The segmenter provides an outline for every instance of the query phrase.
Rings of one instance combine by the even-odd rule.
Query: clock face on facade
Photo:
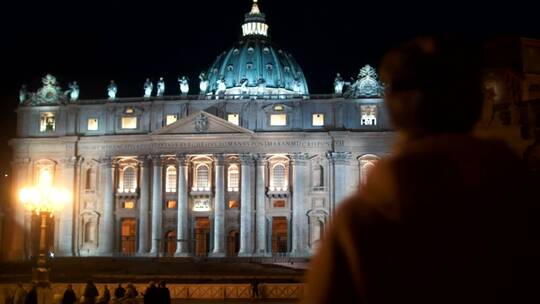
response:
[[[43,93],[44,99],[47,101],[53,101],[55,100],[57,96],[56,91],[54,88],[46,88],[44,92]]]

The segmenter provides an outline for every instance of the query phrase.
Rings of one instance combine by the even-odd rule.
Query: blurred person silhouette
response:
[[[166,286],[166,282],[163,280],[159,282],[158,286],[158,290],[157,295],[158,295],[157,299],[158,299],[157,303],[164,304],[171,304],[171,300],[170,291]]]
[[[73,289],[71,284],[68,284],[62,298],[62,304],[72,304],[77,302],[77,297]]]
[[[23,286],[23,284],[19,282],[18,284],[17,282],[17,286],[14,293],[13,303],[16,304],[24,304],[24,303],[27,293]]]
[[[117,287],[114,291],[114,297],[117,299],[122,299],[125,295],[126,291],[122,286],[120,282]]]
[[[83,293],[84,303],[87,304],[94,304],[96,303],[96,299],[99,295],[98,289],[96,287],[92,280],[88,280]]]
[[[24,303],[27,304],[37,304],[38,302],[37,289],[37,285],[34,283],[32,283],[31,287],[27,294],[26,295]]]
[[[385,55],[380,66],[381,79],[385,85],[384,99],[391,120],[399,135],[391,156],[380,161],[370,173],[366,183],[351,197],[341,203],[309,268],[304,303],[539,303],[528,298],[537,287],[538,279],[531,277],[538,259],[538,237],[533,223],[538,219],[538,211],[533,204],[526,170],[518,158],[504,142],[477,138],[472,133],[481,112],[483,100],[481,82],[481,48],[470,40],[455,36],[417,38],[403,44]]]
[[[144,293],[143,300],[144,304],[157,304],[159,303],[159,299],[158,290],[154,281],[150,281]]]

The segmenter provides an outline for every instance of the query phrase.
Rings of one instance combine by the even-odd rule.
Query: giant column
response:
[[[148,253],[149,249],[149,217],[150,195],[150,166],[149,159],[144,155],[140,160],[139,164],[140,172],[140,186],[139,225],[138,238],[139,246],[138,251],[139,255],[144,255]]]
[[[266,225],[266,168],[267,162],[266,155],[262,154],[258,154],[256,159],[257,163],[256,172],[257,172],[256,181],[256,248],[255,253],[258,255],[267,255],[267,246],[266,240],[267,238]]]
[[[78,163],[77,157],[68,157],[62,161],[62,166],[61,173],[62,179],[61,184],[72,193],[72,202],[65,205],[59,213],[58,245],[57,252],[58,256],[73,256],[74,254],[73,245],[74,231],[74,205],[73,203],[77,192],[74,181],[75,179],[75,170]]]
[[[225,238],[225,194],[224,171],[224,156],[221,154],[216,154],[215,157],[215,195],[214,202],[215,200],[214,211],[214,246],[213,251],[211,255],[215,257],[221,257],[225,256],[224,242]]]
[[[113,189],[114,185],[114,173],[116,168],[116,164],[112,158],[103,158],[101,161],[101,168],[103,176],[103,219],[101,228],[99,234],[99,254],[105,256],[109,256],[113,254],[115,233],[114,228],[114,191]]]
[[[153,167],[152,190],[152,214],[151,245],[151,254],[153,255],[157,254],[162,251],[159,247],[159,240],[162,239],[162,212],[163,208],[162,195],[163,190],[162,183],[162,160],[160,156],[153,156],[152,159]]]
[[[188,240],[189,236],[188,229],[188,160],[185,154],[177,154],[178,164],[178,169],[177,204],[177,239],[178,237],[177,249],[174,255],[180,257],[189,255],[189,245]]]
[[[307,170],[308,166],[307,167],[309,156],[305,153],[295,153],[291,155],[292,161],[293,176],[292,195],[292,246],[291,255],[302,256],[307,254],[307,243],[308,230],[306,208],[306,199],[305,195],[307,190],[308,180]]]
[[[348,174],[350,162],[352,156],[350,152],[334,152],[330,154],[330,159],[332,160],[334,169],[334,196],[335,208],[338,208],[343,199],[348,195],[348,186],[349,182],[347,178],[348,178]]]
[[[253,241],[252,232],[253,227],[252,222],[252,216],[253,206],[251,188],[251,173],[253,165],[253,158],[251,154],[240,154],[241,168],[241,193],[240,202],[241,206],[240,219],[240,246],[238,256],[251,256],[253,252],[252,241]]]

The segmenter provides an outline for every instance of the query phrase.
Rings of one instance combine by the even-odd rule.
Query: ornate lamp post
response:
[[[47,218],[52,217],[55,211],[61,210],[64,204],[68,203],[71,199],[71,195],[68,190],[53,186],[51,174],[47,171],[43,171],[40,176],[38,184],[32,187],[28,187],[24,188],[19,191],[19,199],[26,209],[37,214],[40,218],[39,254],[36,265],[33,270],[33,280],[38,286],[46,288],[50,286],[49,277],[49,270],[47,260],[47,242],[46,238],[47,224]]]

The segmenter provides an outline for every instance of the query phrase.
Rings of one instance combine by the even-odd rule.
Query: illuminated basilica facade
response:
[[[228,51],[221,54],[208,70],[201,74],[197,93],[189,95],[189,83],[179,78],[180,95],[167,95],[163,84],[158,82],[155,95],[153,83],[145,83],[144,97],[117,99],[115,83],[109,84],[107,100],[79,100],[77,83],[70,84],[70,91],[63,92],[55,78],[49,74],[43,78],[43,86],[34,93],[22,91],[18,115],[17,137],[9,142],[13,150],[13,182],[15,190],[38,181],[43,172],[51,173],[56,184],[70,188],[74,199],[51,219],[50,237],[56,256],[243,256],[247,257],[281,255],[305,257],[313,252],[329,220],[341,200],[357,188],[377,159],[388,153],[395,134],[390,129],[380,95],[381,88],[374,70],[368,66],[362,68],[356,82],[346,83],[337,75],[333,95],[310,95],[302,69],[290,54],[272,44],[267,36],[268,26],[255,0],[242,28],[243,37]],[[31,214],[18,204],[13,202],[14,218],[12,232],[5,241],[9,243],[8,260],[26,259],[35,254],[36,246],[31,236],[37,228]]]

